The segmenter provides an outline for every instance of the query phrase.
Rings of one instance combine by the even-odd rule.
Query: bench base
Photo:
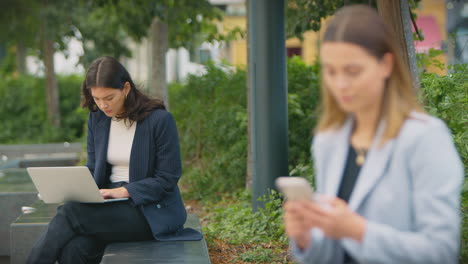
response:
[[[207,245],[204,238],[200,241],[176,241],[170,242],[148,241],[139,242],[117,243],[109,244],[106,248],[101,264],[121,264],[136,263],[141,264],[145,263],[172,264],[210,264],[210,260]],[[193,214],[188,214],[188,215],[185,227],[189,227],[201,232],[201,227],[197,215]]]
[[[10,192],[12,193],[0,193],[0,256],[10,256],[10,225],[16,218],[22,214],[21,207],[29,205],[34,202],[37,198],[37,193],[31,192],[20,192],[16,193]]]
[[[36,241],[47,227],[50,220],[55,215],[58,204],[45,204],[41,201],[38,201],[31,205],[38,210],[36,212],[29,214],[24,214],[17,218],[10,226],[10,264],[23,264],[25,263],[31,249]]]
[[[101,264],[117,264],[140,263],[177,264],[209,264],[210,262],[207,252],[206,243],[204,240],[202,242],[198,241],[186,241],[164,242],[150,241],[122,243],[114,243],[107,246]]]

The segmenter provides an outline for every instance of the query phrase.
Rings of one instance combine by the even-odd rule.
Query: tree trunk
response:
[[[162,22],[159,18],[155,18],[151,25],[151,30],[150,34],[152,38],[151,49],[151,59],[150,78],[150,82],[149,86],[151,95],[159,99],[163,100],[167,108],[169,108],[168,91],[166,77],[166,53],[168,49],[168,27],[166,23]]]
[[[248,190],[252,188],[252,161],[251,138],[251,122],[250,113],[251,109],[250,86],[250,63],[247,63],[247,79],[246,77],[247,83],[246,88],[247,98],[247,114],[248,120],[247,135],[247,159],[245,187]],[[249,5],[249,0],[247,0],[245,4],[246,4],[247,10],[246,28],[249,29],[249,18],[248,20],[250,10]],[[247,34],[247,49],[250,49],[249,44],[248,37],[249,39],[249,34]],[[247,51],[247,62],[249,62],[249,51]]]
[[[419,88],[418,68],[417,70],[416,58],[411,27],[411,22],[409,10],[409,6],[407,0],[396,0],[392,1],[384,0],[377,0],[377,6],[380,14],[384,20],[391,28],[394,32],[394,35],[397,39],[399,44],[401,56],[403,57],[407,67],[411,72],[415,89]]]
[[[59,97],[58,87],[55,74],[54,63],[54,41],[48,38],[47,29],[45,22],[42,27],[41,46],[41,51],[45,67],[46,85],[46,92],[48,108],[48,118],[52,125],[56,127],[60,127],[61,120],[60,120]]]
[[[17,71],[19,75],[24,75],[26,72],[26,48],[23,42],[19,40],[16,46],[16,71]]]

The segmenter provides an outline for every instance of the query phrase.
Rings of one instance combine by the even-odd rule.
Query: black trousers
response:
[[[70,202],[58,207],[56,216],[50,222],[47,229],[38,240],[32,249],[28,258],[27,263],[35,264],[37,263],[52,264],[57,261],[60,263],[100,263],[106,244],[113,242],[121,242],[151,240],[153,239],[151,230],[145,218],[139,209],[133,205],[132,201],[120,201],[101,204],[82,203]]]

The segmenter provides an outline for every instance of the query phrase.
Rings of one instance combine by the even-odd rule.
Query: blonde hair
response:
[[[380,119],[386,120],[386,127],[382,135],[381,144],[397,136],[404,121],[409,115],[411,111],[416,111],[423,112],[421,105],[418,102],[416,94],[413,88],[412,81],[408,68],[400,55],[399,50],[392,33],[383,20],[374,9],[364,5],[355,5],[345,7],[339,10],[329,24],[325,32],[322,43],[329,42],[345,42],[354,44],[359,46],[378,59],[382,59],[385,54],[389,53],[394,55],[394,63],[392,72],[386,83],[381,106]],[[321,90],[321,100],[319,109],[320,117],[316,131],[321,132],[342,126],[346,119],[348,114],[341,109],[322,81]]]

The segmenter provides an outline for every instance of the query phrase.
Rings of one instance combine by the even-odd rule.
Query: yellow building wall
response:
[[[421,16],[433,16],[436,18],[437,24],[443,40],[447,39],[447,36],[445,28],[446,28],[446,11],[445,0],[423,0],[420,2],[420,6],[419,8],[415,10],[415,12],[418,17]]]
[[[418,17],[425,16],[431,16],[435,17],[441,36],[442,41],[447,41],[446,24],[446,11],[445,0],[421,0],[419,8],[415,12]],[[442,75],[448,74],[446,70],[442,70],[433,66],[431,66],[425,70]],[[435,59],[439,60],[445,64],[447,64],[447,55],[443,54],[436,57]]]
[[[318,36],[321,34],[319,33],[311,31],[307,32],[303,35],[303,39],[302,43],[298,38],[291,38],[286,41],[286,48],[298,47],[302,48],[302,54],[301,58],[308,64],[314,63],[318,55]],[[226,54],[228,61],[234,65],[238,66],[247,64],[247,42],[245,38],[232,41],[228,43],[226,49]],[[220,26],[222,27],[222,32],[226,33],[233,29],[236,27],[243,29],[246,35],[246,21],[245,17],[241,16],[226,16]]]
[[[293,48],[300,47],[302,50],[301,57],[303,61],[307,64],[313,64],[317,58],[318,54],[318,43],[320,32],[319,32],[308,31],[303,34],[303,40],[301,41],[300,39],[296,38],[292,38],[287,40],[286,43],[286,48]]]
[[[322,21],[322,29],[318,32],[308,31],[303,34],[303,41],[301,41],[297,38],[293,38],[286,40],[286,48],[295,48],[300,47],[302,51],[301,57],[304,62],[308,64],[313,64],[318,57],[319,47],[318,43],[325,27],[326,29],[327,20]],[[416,10],[416,14],[419,16],[431,15],[435,17],[443,40],[447,40],[446,27],[446,15],[445,0],[422,0],[420,3],[420,7]],[[226,47],[226,52],[227,60],[234,65],[238,66],[247,64],[247,43],[245,38],[229,42]],[[227,32],[233,28],[238,27],[247,33],[246,26],[246,18],[243,16],[226,16],[220,26],[223,26],[223,32]],[[446,72],[430,66],[429,71],[443,74]],[[444,54],[437,58],[437,59],[445,63],[448,61]]]
[[[232,41],[228,43],[226,49],[227,49],[226,53],[228,61],[234,65],[239,66],[247,64],[247,43],[245,38],[243,39],[239,39]],[[237,27],[244,31],[244,36],[247,32],[246,27],[246,18],[243,16],[226,16],[220,26],[222,27],[222,32],[226,33],[232,30]]]

